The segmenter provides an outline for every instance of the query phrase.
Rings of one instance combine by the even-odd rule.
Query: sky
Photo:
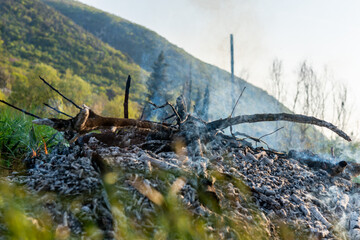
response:
[[[283,79],[285,87],[290,92],[284,104],[290,105],[292,97],[291,93],[296,85],[296,73],[301,62],[307,61],[320,76],[326,68],[334,81],[346,84],[349,90],[349,99],[353,110],[349,125],[356,127],[360,118],[360,109],[356,106],[360,99],[357,92],[360,88],[360,1],[354,0],[79,0],[84,3],[114,14],[146,27],[158,33],[174,44],[200,59],[230,72],[230,45],[229,34],[234,34],[235,75],[245,78],[249,82],[266,90],[270,88],[269,72],[272,61],[276,58],[282,61],[284,70]]]

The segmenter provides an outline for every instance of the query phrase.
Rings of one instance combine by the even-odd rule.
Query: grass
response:
[[[4,107],[0,109],[0,165],[2,174],[6,170],[17,171],[21,166],[21,160],[28,154],[33,154],[33,152],[45,151],[61,141],[62,137],[52,127],[33,125],[31,121],[34,119],[14,110]]]

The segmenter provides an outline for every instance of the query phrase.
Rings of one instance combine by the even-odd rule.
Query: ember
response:
[[[33,149],[32,150],[32,154],[31,158],[35,158],[37,155],[36,151]]]
[[[46,144],[47,143],[43,140],[45,139],[42,139],[44,146],[44,152],[47,156],[48,152]]]

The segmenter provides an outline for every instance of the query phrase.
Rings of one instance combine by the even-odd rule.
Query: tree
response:
[[[198,88],[197,91],[196,97],[194,101],[194,112],[195,114],[200,116],[201,115],[202,107],[203,102],[201,100],[202,98],[200,88]]]
[[[61,101],[61,98],[55,93],[48,88],[44,87],[44,85],[39,78],[40,75],[49,80],[47,81],[55,87],[57,87],[60,80],[57,70],[50,66],[42,63],[35,65],[31,72],[25,75],[17,74],[13,75],[14,79],[12,85],[12,92],[9,98],[11,102],[29,109],[37,107],[42,106],[43,103],[49,103],[49,100],[56,101]],[[39,110],[45,108],[40,108]]]
[[[182,93],[186,104],[186,108],[188,112],[191,112],[192,96],[192,65],[190,65],[189,74],[189,76],[187,80],[184,84]]]
[[[301,114],[308,115],[323,119],[325,115],[326,105],[326,101],[328,96],[326,90],[327,81],[321,81],[321,78],[319,78],[312,66],[305,61],[300,64],[298,74],[297,87],[295,96],[293,104],[293,112]],[[313,141],[309,141],[308,132],[309,126],[304,124],[299,126],[300,134],[300,143],[306,145],[306,147],[319,147],[323,141],[318,140],[324,136],[317,130],[313,130],[310,138]]]
[[[271,85],[272,93],[276,99],[281,103],[284,97],[284,85],[281,78],[283,73],[282,61],[278,59],[274,59],[271,67],[270,72]]]
[[[209,86],[208,84],[205,90],[203,101],[202,108],[202,112],[201,116],[203,120],[208,121],[209,116],[208,116],[210,100],[210,95]]]
[[[4,88],[7,87],[8,83],[9,83],[10,77],[9,75],[3,67],[0,67],[0,88]]]
[[[346,129],[349,119],[351,111],[350,112],[351,109],[349,105],[348,92],[347,86],[345,84],[341,83],[333,83],[333,104],[334,110],[333,108],[334,119],[334,123],[342,129]]]
[[[166,71],[168,65],[165,61],[165,57],[162,51],[159,55],[152,68],[152,72],[146,84],[148,90],[147,99],[157,105],[161,105],[165,103],[170,100],[170,90],[169,83]],[[144,118],[149,119],[154,116],[153,112],[151,107],[147,107],[144,112]],[[156,117],[162,117],[161,115]]]

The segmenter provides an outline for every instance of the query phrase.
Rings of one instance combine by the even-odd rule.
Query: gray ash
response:
[[[78,237],[84,234],[84,226],[88,223],[96,223],[105,238],[112,239],[116,233],[114,214],[110,204],[119,203],[123,207],[125,215],[133,220],[132,226],[139,231],[152,236],[159,230],[159,226],[152,221],[162,210],[133,182],[140,178],[143,187],[154,189],[164,195],[179,177],[184,177],[187,181],[176,194],[183,207],[196,217],[200,217],[206,221],[206,232],[220,239],[237,238],[238,234],[227,221],[239,221],[252,226],[258,224],[265,238],[280,239],[279,225],[286,224],[295,231],[296,236],[314,236],[325,239],[342,238],[360,239],[360,192],[357,185],[350,180],[353,174],[346,162],[323,159],[319,156],[306,152],[279,153],[261,148],[254,148],[231,137],[218,134],[202,145],[203,156],[187,156],[185,147],[169,141],[150,138],[138,139],[139,135],[133,128],[130,132],[125,130],[117,133],[88,134],[76,144],[69,147],[58,146],[48,155],[40,154],[35,158],[26,160],[33,163],[25,176],[11,176],[12,181],[25,185],[29,189],[44,197],[44,205],[50,212],[56,224],[63,224],[65,219],[73,235]],[[107,181],[108,173],[115,173],[116,179],[109,185]],[[108,135],[117,141],[101,141]],[[55,194],[57,198],[47,198],[48,193]],[[221,217],[221,213],[225,213],[226,217]]]

